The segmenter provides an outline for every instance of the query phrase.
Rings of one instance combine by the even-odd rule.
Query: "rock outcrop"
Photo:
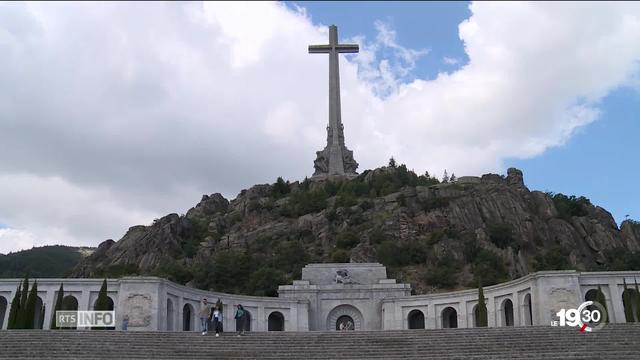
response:
[[[273,185],[258,185],[243,191],[231,202],[219,194],[205,195],[197,205],[182,216],[171,214],[157,220],[151,226],[133,226],[118,243],[108,240],[101,244],[96,252],[82,261],[74,271],[74,276],[94,276],[102,270],[115,266],[129,266],[144,274],[156,272],[169,264],[187,269],[212,261],[218,255],[232,249],[258,257],[281,248],[280,244],[295,244],[303,249],[305,260],[319,262],[326,261],[384,262],[400,280],[411,282],[418,292],[469,286],[480,277],[479,273],[495,271],[494,281],[518,277],[533,271],[557,267],[587,270],[607,269],[614,250],[632,253],[640,250],[640,224],[626,220],[619,229],[610,213],[582,198],[556,197],[526,188],[521,170],[509,169],[506,176],[486,174],[481,177],[466,177],[459,183],[420,185],[399,175],[397,168],[383,168],[365,172],[355,179],[343,180],[350,185],[327,182],[288,183],[285,193],[276,193]],[[392,188],[398,181],[404,181],[403,186]],[[566,212],[565,203],[571,205],[572,212]]]

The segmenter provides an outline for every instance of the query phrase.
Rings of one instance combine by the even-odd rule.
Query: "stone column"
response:
[[[427,305],[427,314],[424,315],[426,316],[425,323],[425,328],[428,329],[436,329],[437,327],[437,316],[435,306],[433,302],[429,302]]]
[[[514,326],[525,325],[519,321],[521,318],[524,319],[521,315],[522,314],[521,312],[523,308],[523,306],[519,297],[517,291],[512,294],[513,308],[514,324],[513,322]]]
[[[184,300],[183,296],[178,296],[176,303],[176,308],[177,320],[175,324],[176,331],[183,331],[183,320],[184,322],[183,315]]]
[[[55,287],[51,287],[51,289],[47,290],[46,293],[45,298],[43,302],[45,305],[45,312],[44,316],[43,329],[50,329],[53,315],[54,316],[56,315],[53,313],[55,306],[56,297],[55,295],[56,291]]]
[[[267,331],[268,329],[266,315],[264,309],[264,305],[260,304],[257,309],[257,316],[255,320],[255,330],[253,331]]]
[[[616,277],[608,281],[609,295],[608,299],[610,302],[607,307],[609,313],[608,315],[612,318],[608,320],[613,323],[625,323],[626,321],[624,313],[624,308],[622,300],[622,293],[619,288]]]
[[[459,309],[458,314],[458,328],[467,328],[468,326],[468,321],[466,305],[466,301],[462,300],[461,300],[458,305]]]
[[[487,315],[488,319],[487,324],[488,327],[497,327],[497,318],[496,308],[495,297],[491,295],[492,296],[487,296]]]

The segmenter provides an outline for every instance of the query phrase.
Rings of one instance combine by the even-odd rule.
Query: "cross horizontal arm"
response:
[[[340,44],[336,45],[336,50],[340,53],[355,53],[359,52],[359,45],[357,44]]]
[[[328,53],[330,52],[332,48],[331,45],[309,45],[309,53]]]

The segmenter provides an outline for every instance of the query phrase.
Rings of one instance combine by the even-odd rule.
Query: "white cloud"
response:
[[[153,4],[65,3],[54,6],[37,3],[1,3],[0,12],[0,160],[0,223],[8,226],[0,236],[0,252],[46,243],[95,245],[106,238],[119,238],[131,224],[146,223],[167,212],[184,212],[205,193],[222,192],[229,197],[253,183],[271,182],[278,176],[296,180],[311,174],[315,152],[324,146],[327,117],[327,57],[307,54],[307,45],[327,42],[327,27],[312,24],[304,11],[290,10],[280,3],[157,3]],[[376,39],[359,38],[361,54],[341,59],[342,106],[347,143],[364,169],[382,165],[392,155],[413,169],[440,174],[445,167],[459,176],[501,170],[505,157],[529,157],[562,143],[579,127],[598,118],[598,101],[617,86],[635,84],[640,58],[640,5],[636,3],[481,3],[471,4],[472,16],[458,27],[470,61],[457,70],[430,80],[405,81],[425,50],[402,48],[393,29],[379,22]]]
[[[446,57],[447,56],[443,57],[443,62],[448,65],[456,65],[461,62],[460,61],[458,58]]]

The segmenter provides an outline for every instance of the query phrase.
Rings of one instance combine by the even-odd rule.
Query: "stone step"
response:
[[[640,359],[640,324],[611,324],[598,332],[581,334],[576,328],[527,327],[468,329],[417,330],[342,332],[251,332],[239,338],[233,333],[223,333],[221,337],[216,337],[210,332],[206,337],[194,332],[158,332],[20,330],[0,331],[0,358],[106,359],[110,358],[141,359],[301,359],[309,360],[322,359],[440,359],[444,358],[477,359],[575,359],[593,358],[620,359]]]

